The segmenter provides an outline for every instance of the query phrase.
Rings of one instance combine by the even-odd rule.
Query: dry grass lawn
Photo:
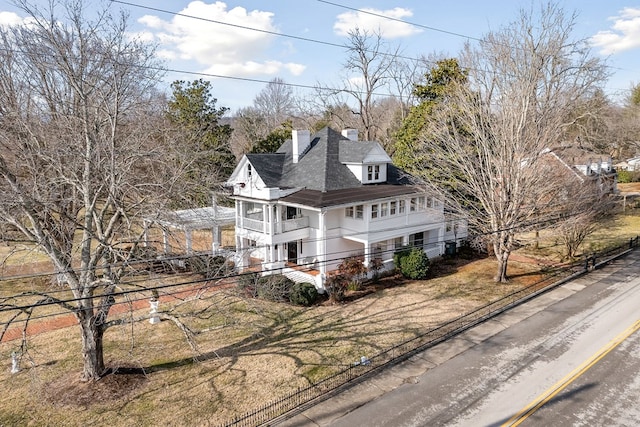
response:
[[[490,258],[467,263],[448,261],[436,268],[441,276],[425,281],[407,282],[393,277],[362,292],[367,294],[340,305],[324,304],[309,308],[239,298],[232,290],[212,292],[204,299],[183,302],[175,312],[189,313],[207,307],[202,315],[184,317],[185,322],[200,333],[195,336],[197,352],[188,346],[183,335],[168,321],[155,326],[145,322],[109,330],[106,337],[105,357],[109,366],[118,372],[92,385],[78,382],[80,367],[78,331],[73,327],[41,334],[29,340],[20,373],[10,375],[10,352],[19,350],[19,341],[0,344],[0,425],[108,425],[113,427],[128,425],[214,425],[342,369],[363,355],[373,355],[538,279],[530,265],[513,262],[509,267],[514,280],[509,285],[496,285],[491,282],[493,262]]]
[[[443,260],[432,269],[435,277],[424,281],[406,281],[393,277],[350,297],[344,304],[332,305],[327,302],[310,308],[305,308],[238,297],[234,287],[207,291],[201,299],[184,299],[178,304],[163,304],[162,309],[169,310],[197,332],[193,337],[197,347],[192,349],[181,332],[168,320],[154,326],[146,322],[109,329],[105,338],[105,360],[115,373],[96,383],[86,384],[78,381],[81,364],[78,330],[74,327],[43,333],[29,339],[27,347],[21,349],[19,340],[0,343],[0,425],[52,426],[93,425],[98,426],[215,425],[342,369],[365,355],[371,356],[484,304],[539,280],[538,263],[518,263],[514,258],[509,264],[510,283],[497,285],[492,280],[496,264],[492,258],[472,260]],[[603,230],[584,245],[593,248],[634,237],[640,229],[638,217],[622,216],[603,225]],[[529,235],[522,235],[520,254],[551,262],[561,262],[561,252],[552,234],[543,234],[538,249],[533,249]],[[19,374],[10,374],[11,355],[15,351],[24,351]],[[6,282],[2,282],[0,292],[7,294]]]

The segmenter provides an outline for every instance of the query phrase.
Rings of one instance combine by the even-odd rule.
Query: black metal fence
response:
[[[640,237],[634,237],[627,243],[588,256],[584,260],[553,270],[545,279],[519,290],[428,331],[421,335],[397,345],[368,358],[363,358],[345,369],[311,385],[301,388],[226,422],[224,426],[249,427],[267,425],[318,402],[325,399],[358,381],[362,381],[373,373],[406,360],[414,355],[517,305],[529,300],[566,282],[606,263],[638,247]]]

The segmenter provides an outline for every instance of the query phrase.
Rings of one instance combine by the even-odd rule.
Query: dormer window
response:
[[[370,181],[378,181],[380,178],[380,165],[375,164],[377,165],[368,165],[367,170],[367,180]]]

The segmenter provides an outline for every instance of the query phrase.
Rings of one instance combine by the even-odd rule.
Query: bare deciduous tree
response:
[[[459,61],[469,72],[469,85],[459,84],[430,120],[425,146],[431,162],[440,168],[442,180],[454,183],[448,198],[457,211],[467,212],[471,228],[489,235],[498,262],[495,280],[501,282],[507,281],[507,263],[514,244],[514,232],[555,214],[556,195],[563,185],[550,179],[542,161],[544,149],[556,145],[577,102],[592,95],[606,76],[604,66],[590,54],[585,41],[571,39],[576,16],[566,14],[559,6],[547,5],[538,12],[522,11],[518,20],[501,30],[488,34],[477,49],[467,45]]]
[[[362,138],[366,140],[377,140],[382,131],[379,126],[379,114],[389,113],[385,108],[376,108],[380,100],[380,95],[390,94],[388,85],[391,78],[391,73],[398,55],[398,48],[389,51],[385,45],[381,34],[356,29],[349,32],[347,45],[347,57],[344,67],[345,74],[339,85],[331,84],[327,86],[340,87],[332,93],[319,84],[317,98],[325,103],[324,110],[345,105],[354,106],[344,111],[348,114],[338,119],[347,123],[352,121],[351,115],[358,117],[353,127],[360,130]]]
[[[91,11],[92,21],[86,18],[83,2],[50,3],[51,10],[43,13],[27,0],[15,2],[29,17],[29,24],[0,29],[2,65],[0,69],[0,192],[0,220],[10,224],[31,242],[47,254],[72,297],[68,299],[42,293],[40,303],[55,303],[75,314],[81,331],[83,367],[82,379],[95,380],[104,374],[103,339],[105,330],[115,323],[107,319],[118,292],[122,289],[126,263],[113,263],[131,258],[141,237],[140,219],[154,211],[172,189],[172,176],[162,163],[168,152],[161,148],[155,119],[162,116],[161,104],[154,99],[157,69],[152,48],[129,37],[125,15],[113,18],[107,11]],[[11,308],[7,301],[3,301],[4,309]]]
[[[273,131],[293,116],[295,109],[295,99],[292,88],[285,83],[285,81],[279,78],[273,78],[263,90],[258,93],[253,102],[255,109],[264,117],[267,128],[267,133]]]

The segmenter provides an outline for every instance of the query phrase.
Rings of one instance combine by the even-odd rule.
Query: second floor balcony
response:
[[[275,234],[280,234],[309,227],[309,216],[303,216],[301,217],[278,221],[272,223],[257,219],[246,217],[239,218],[238,227],[246,229],[272,235]]]

